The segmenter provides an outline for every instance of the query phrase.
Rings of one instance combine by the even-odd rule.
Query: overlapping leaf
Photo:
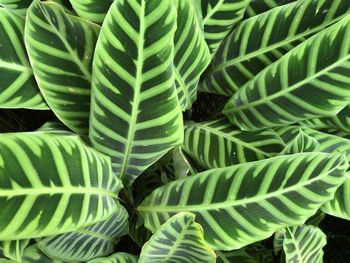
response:
[[[27,9],[32,2],[34,0],[0,0],[0,6],[2,6],[8,9],[21,15],[25,15]]]
[[[176,27],[176,11],[172,2],[165,0],[139,0],[135,1],[115,1],[109,11],[103,25],[96,49],[93,72],[93,83],[92,106],[90,129],[90,138],[95,148],[112,157],[114,172],[121,176],[126,185],[130,185],[136,177],[173,147],[182,143],[183,131],[182,117],[174,83],[173,58],[173,40]]]
[[[198,15],[194,1],[173,0],[177,8],[177,28],[174,39],[175,47],[174,62],[174,66],[176,85],[179,101],[183,111],[191,108],[192,104],[197,99],[197,86],[201,75],[211,61],[211,57],[209,48],[205,41],[204,35],[201,29],[200,18]]]
[[[116,253],[108,257],[104,258],[97,258],[86,263],[137,263],[138,261],[138,257],[127,253],[119,252],[120,253]]]
[[[321,205],[333,198],[335,192],[339,186],[343,184],[346,179],[344,175],[349,166],[342,154],[307,153],[292,155],[287,155],[249,163],[218,169],[209,170],[200,174],[170,183],[153,191],[141,204],[137,209],[140,214],[144,219],[145,226],[154,232],[163,223],[173,215],[179,212],[191,212],[196,214],[196,221],[203,226],[205,239],[214,249],[221,250],[237,249],[246,245],[266,238],[276,231],[284,227],[302,223],[319,209]]]
[[[204,27],[205,37],[210,49],[211,53],[215,53],[215,52],[220,45],[222,41],[226,36],[240,21],[243,17],[243,15],[249,3],[249,0],[195,0],[201,8],[202,14],[202,26]]]
[[[224,108],[224,114],[229,117],[230,121],[244,130],[256,130],[276,126],[280,126],[315,117],[336,115],[342,109],[350,103],[350,90],[346,87],[350,84],[350,79],[347,73],[350,63],[350,42],[348,36],[350,32],[350,14],[336,24],[305,41],[278,61],[265,69],[238,91],[230,100]]]
[[[101,23],[102,23],[113,1],[114,0],[102,0],[104,1],[98,0],[70,0],[70,2],[75,10],[79,16],[94,22]]]
[[[208,72],[204,82],[201,86],[201,90],[228,96],[232,95],[244,84],[255,77],[258,73],[311,36],[340,20],[350,11],[350,2],[347,0],[308,0],[306,1],[300,1],[270,10],[270,11],[254,17],[243,22],[228,36],[216,54],[214,61]],[[294,77],[289,71],[295,67],[295,63],[304,63],[305,58],[300,59],[303,52],[311,53],[304,48],[294,52],[300,54],[297,61],[292,60],[283,65],[283,69],[278,69],[276,75],[273,79],[265,80],[261,79],[261,86],[266,85],[266,93],[270,94],[281,86],[285,89],[294,82],[298,81],[298,77]],[[315,49],[321,48],[319,52],[312,53],[313,56],[318,54],[320,59],[329,55],[322,48],[326,43]],[[318,58],[312,56],[309,63],[316,64],[320,64],[324,62],[318,61],[310,62]],[[302,69],[308,68],[306,64]],[[259,98],[256,94],[253,98]]]
[[[248,254],[244,249],[239,249],[241,250],[235,250],[227,252],[222,251],[218,251],[217,254],[217,263],[258,263],[255,258]]]
[[[248,18],[270,10],[270,9],[296,1],[297,0],[251,0],[248,7],[247,8],[244,18]]]
[[[87,261],[99,257],[107,256],[113,253],[115,246],[119,240],[118,238],[128,233],[128,214],[125,208],[121,207],[116,213],[112,215],[109,219],[73,232],[66,233],[56,236],[52,236],[44,238],[38,241],[38,248],[51,258],[52,258],[68,262],[72,262]]]
[[[0,250],[1,248],[3,254],[5,257],[18,262],[21,262],[23,254],[24,251],[28,244],[30,240],[29,239],[25,239],[23,240],[3,241],[0,242]]]
[[[307,152],[319,152],[320,150],[320,145],[318,141],[314,138],[308,135],[300,129],[300,130],[297,136],[287,144],[285,148],[280,154],[282,155],[287,154],[291,154]]]
[[[111,168],[110,159],[91,148],[84,145],[77,135],[60,135],[49,133],[36,132],[32,133],[0,134],[0,208],[2,212],[0,218],[0,240],[14,240],[47,236],[73,231],[109,218],[120,207],[116,201],[116,195],[121,186],[120,182],[114,175]]]
[[[33,245],[29,247],[25,250],[23,258],[22,263],[64,263],[64,262],[57,260],[51,259],[44,254],[37,246],[35,243],[34,245]]]
[[[62,6],[52,2],[48,2],[42,3],[38,0],[34,0],[27,13],[26,27],[25,32],[25,40],[30,59],[37,82],[48,104],[60,120],[75,132],[84,135],[88,134],[88,127],[90,107],[91,73],[92,58],[99,30],[99,26],[82,19],[66,14]]]
[[[34,78],[32,70],[27,57],[23,39],[24,25],[24,19],[21,17],[5,9],[0,7],[0,108],[18,108],[41,109],[46,109],[48,108],[41,95]]]
[[[202,166],[206,168],[219,168],[241,163],[259,160],[274,156],[283,150],[284,144],[278,135],[272,130],[268,130],[256,132],[242,132],[229,123],[227,119],[224,118],[205,123],[188,123],[185,127],[185,135],[183,149],[195,160]]]

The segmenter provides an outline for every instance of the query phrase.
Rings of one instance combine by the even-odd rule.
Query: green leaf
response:
[[[273,8],[290,3],[295,1],[297,0],[251,0],[249,6],[248,6],[245,14],[245,18],[247,18],[255,16],[259,14],[267,11]],[[308,1],[310,0],[306,0]]]
[[[310,262],[321,263],[323,262],[323,252],[322,248],[327,244],[326,236],[318,227],[311,226],[301,225],[303,226],[291,227],[285,229],[283,244],[283,249],[285,253],[286,257],[286,262],[289,263]]]
[[[211,53],[215,53],[215,52],[220,45],[222,41],[227,35],[242,19],[245,11],[249,3],[249,0],[195,0],[201,8],[202,14],[202,25],[204,28],[206,42],[208,43]]]
[[[5,9],[0,7],[0,108],[18,108],[39,109],[43,110],[48,108],[41,95],[34,78],[32,70],[27,57],[23,39],[24,25],[24,19],[21,17]]]
[[[150,239],[143,247],[140,255],[139,262],[144,263],[152,262],[156,263],[167,262],[191,262],[196,263],[202,262],[204,263],[215,262],[216,257],[214,252],[205,241],[203,237],[203,230],[201,226],[194,221],[195,215],[191,213],[180,213],[173,216],[157,229],[157,230]]]
[[[221,251],[217,251],[217,263],[258,263],[255,258],[250,255],[243,249],[238,249],[240,250],[236,250],[227,252]]]
[[[24,16],[26,13],[27,9],[32,2],[34,0],[0,0],[0,6],[2,6],[5,8]]]
[[[172,163],[174,170],[174,179],[176,180],[178,179],[187,177],[188,174],[191,174],[190,175],[195,173],[195,168],[193,168],[189,161],[183,152],[181,147],[177,147],[173,149],[172,154]]]
[[[137,263],[138,261],[138,257],[127,253],[119,252],[120,253],[116,253],[108,257],[104,258],[97,258],[87,262],[88,263]]]
[[[114,0],[102,0],[104,1],[98,0],[69,0],[77,14],[81,17],[97,23],[102,23],[113,1]]]
[[[239,130],[229,123],[227,119],[223,118],[214,121],[202,123],[188,123],[185,127],[185,137],[183,147],[184,151],[201,165],[206,168],[219,168],[241,163],[265,159],[276,155],[284,149],[284,143],[274,130],[267,130],[256,132],[245,132]]]
[[[283,155],[299,153],[308,152],[319,152],[320,150],[320,145],[318,141],[314,138],[306,134],[301,129],[298,134],[293,140],[288,143],[286,147],[280,154]]]
[[[177,10],[177,28],[174,39],[175,46],[174,63],[174,68],[176,85],[179,101],[183,111],[191,108],[192,104],[197,99],[197,86],[201,75],[211,61],[211,57],[209,48],[205,41],[204,35],[201,29],[200,19],[198,16],[195,4],[193,0],[192,1],[174,0]]]
[[[38,248],[50,257],[56,259],[69,262],[74,262],[87,261],[98,257],[107,256],[114,252],[115,246],[118,242],[118,238],[128,233],[128,214],[125,208],[121,206],[119,210],[108,219],[98,223],[73,232],[66,233],[56,236],[51,236],[38,240]]]
[[[281,156],[259,161],[218,169],[209,170],[200,174],[172,182],[153,191],[141,204],[137,209],[144,220],[146,227],[155,232],[161,224],[173,215],[179,212],[191,212],[196,214],[196,221],[203,226],[205,239],[215,250],[226,250],[237,249],[257,241],[265,239],[281,228],[302,223],[319,209],[321,205],[333,198],[336,190],[346,179],[344,175],[349,166],[342,154],[308,153]]]
[[[350,133],[350,105],[348,105],[335,116],[334,117],[320,118],[311,119],[304,121],[300,123],[301,125],[315,129],[326,129],[333,128],[338,129],[347,133]]]
[[[90,106],[91,74],[92,58],[100,27],[83,19],[66,14],[62,6],[52,2],[48,2],[42,3],[38,0],[34,0],[27,13],[25,33],[25,40],[32,67],[40,89],[50,107],[61,121],[71,129],[79,134],[84,135],[88,133],[88,129]]]
[[[21,262],[23,254],[24,251],[28,244],[30,240],[29,239],[25,239],[23,240],[3,241],[0,242],[0,247],[2,251],[4,256],[12,260],[16,261]]]
[[[25,250],[22,263],[64,263],[61,261],[55,260],[48,257],[42,252],[39,250],[36,244],[33,245],[29,247]]]
[[[223,111],[230,121],[244,130],[256,130],[271,127],[284,125],[315,117],[336,115],[342,109],[349,104],[350,96],[350,91],[347,87],[350,82],[346,69],[350,59],[350,37],[350,14],[338,23],[310,38],[288,53],[284,57],[261,72],[252,80],[240,89],[229,101]]]
[[[218,51],[202,85],[201,90],[206,92],[215,93],[227,96],[232,96],[243,85],[256,76],[261,71],[311,36],[340,20],[350,11],[350,2],[347,0],[309,0],[305,1],[300,1],[270,10],[270,11],[254,17],[243,22],[228,36]],[[266,83],[261,79],[261,86],[266,85],[267,93],[272,95],[275,85],[277,89],[290,85],[300,77],[304,77],[305,73],[299,76],[294,77],[293,72],[287,72],[294,69],[296,63],[306,63],[308,53],[303,56],[303,52],[309,53],[308,49],[301,48],[294,52],[299,55],[296,58],[277,70],[276,77],[273,73],[274,71],[270,68],[272,79],[266,79]],[[309,64],[316,65],[317,61],[311,63],[312,60],[315,60],[318,52],[320,59],[328,56],[327,50],[322,50],[322,45],[319,51],[314,53],[310,52],[311,57]],[[300,67],[299,71],[304,71],[307,65]],[[261,97],[254,95],[256,99]],[[313,70],[310,65],[311,74]],[[316,50],[320,47],[316,46]]]
[[[63,135],[39,132],[21,133],[0,134],[0,210],[2,211],[0,219],[0,240],[12,240],[32,238],[54,235],[76,230],[109,218],[120,207],[116,201],[117,193],[121,187],[121,183],[112,172],[110,159],[97,151],[84,145],[77,135]]]
[[[106,16],[97,45],[94,59],[93,78],[92,108],[90,122],[90,138],[95,148],[111,157],[114,172],[122,178],[126,186],[131,185],[135,178],[160,158],[173,147],[182,143],[183,137],[183,127],[181,109],[177,98],[173,67],[173,40],[176,28],[176,11],[172,2],[167,0],[138,0],[136,1],[115,1]]]

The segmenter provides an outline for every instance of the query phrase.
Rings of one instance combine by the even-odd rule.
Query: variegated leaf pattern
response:
[[[288,154],[292,154],[306,152],[319,152],[320,150],[320,145],[318,141],[314,138],[308,135],[300,129],[298,135],[291,141],[287,144],[285,148],[280,154],[283,155]]]
[[[350,105],[348,105],[335,116],[333,117],[320,118],[310,119],[299,123],[303,126],[309,127],[315,129],[325,129],[334,128],[347,133],[350,133]]]
[[[93,78],[92,108],[90,122],[90,138],[94,147],[105,154],[111,156],[114,172],[122,178],[126,186],[131,185],[135,178],[160,158],[173,147],[182,143],[183,137],[183,126],[181,110],[176,93],[173,65],[173,40],[176,28],[176,9],[172,2],[167,0],[139,0],[135,1],[115,1],[106,16],[97,45],[94,61]]]
[[[312,226],[303,225],[299,226],[286,228],[284,233],[283,248],[286,258],[286,263],[302,263],[306,262],[315,263],[323,263],[323,252],[322,248],[327,244],[326,236],[319,228]]]
[[[121,185],[120,181],[112,172],[110,158],[85,145],[77,135],[62,135],[40,132],[32,133],[18,133],[0,134],[0,209],[5,216],[0,217],[0,240],[15,240],[48,236],[76,230],[109,218],[119,207],[116,198]]]
[[[0,8],[0,108],[18,108],[39,109],[43,110],[48,108],[42,97],[35,81],[33,73],[27,56],[23,38],[24,28],[25,22],[23,18],[15,14],[4,8]]]
[[[194,1],[174,0],[177,10],[177,28],[174,39],[175,46],[174,63],[174,67],[176,86],[178,96],[181,107],[183,111],[190,109],[197,96],[197,88],[200,76],[209,64],[211,60],[209,48],[205,40],[204,35],[201,29],[200,18],[197,13],[196,7]]]
[[[25,249],[29,243],[30,240],[28,239],[24,239],[22,240],[2,241],[0,241],[0,250],[1,248],[3,254],[5,257],[15,261],[20,262],[22,261],[22,257]]]
[[[145,226],[153,232],[170,217],[179,212],[191,212],[196,214],[196,221],[204,228],[204,237],[213,249],[220,250],[237,249],[268,237],[281,228],[302,223],[319,209],[326,202],[333,198],[335,191],[346,181],[345,172],[349,166],[342,154],[310,153],[300,153],[300,154],[280,156],[258,161],[205,171],[197,175],[175,181],[156,189],[145,199],[137,209],[144,220]]]
[[[350,42],[348,37],[350,33],[350,15],[347,16],[334,25],[322,31],[313,37],[305,41],[288,53],[284,57],[261,72],[252,80],[240,89],[227,103],[223,111],[230,121],[244,130],[255,130],[289,124],[315,117],[322,117],[333,116],[350,103],[350,91],[347,87],[350,82],[347,72],[350,61]]]
[[[47,256],[38,248],[36,244],[34,244],[25,249],[22,261],[21,263],[64,263],[64,262],[57,260],[51,259]]]
[[[215,52],[220,45],[222,41],[227,35],[242,19],[245,11],[249,3],[249,0],[196,0],[201,8],[202,14],[202,25],[204,28],[206,42],[208,43],[211,53],[215,53]]]
[[[244,18],[246,19],[247,18],[255,16],[261,13],[265,12],[282,5],[285,5],[292,2],[297,1],[295,0],[251,0],[248,7],[247,8]],[[306,0],[308,1],[310,0]]]
[[[233,126],[225,117],[214,121],[202,123],[196,123],[192,122],[185,125],[185,134],[183,148],[187,154],[205,168],[219,168],[241,163],[264,159],[275,156],[284,149],[284,143],[274,130],[267,130],[256,132],[247,132],[241,131]]]
[[[126,253],[120,252],[119,252],[105,258],[97,258],[87,262],[88,263],[137,263],[138,261],[138,257],[134,255]]]
[[[140,254],[139,263],[146,263],[151,262],[155,263],[170,262],[206,263],[215,262],[216,256],[214,251],[207,244],[203,237],[203,229],[199,224],[195,222],[195,215],[191,213],[180,213],[173,216],[157,229],[149,241],[145,243]]]
[[[0,0],[0,6],[2,6],[5,8],[24,16],[26,13],[26,11],[29,6],[32,2],[34,0]]]
[[[115,246],[118,242],[120,237],[128,233],[128,214],[125,208],[121,206],[119,210],[114,213],[109,219],[81,229],[73,232],[66,233],[56,236],[51,236],[38,240],[38,248],[42,251],[51,258],[52,258],[68,262],[76,262],[87,261],[99,257],[108,256],[114,252]]]
[[[305,1],[299,1],[273,9],[267,12],[244,21],[227,37],[215,56],[214,61],[210,67],[204,81],[201,86],[201,90],[206,92],[215,93],[227,96],[232,96],[243,85],[253,78],[264,69],[311,36],[338,21],[350,12],[350,2],[347,0],[309,0]],[[292,76],[289,70],[293,70],[294,61],[290,61],[289,65],[285,65],[282,72],[277,74],[274,86],[286,88],[284,87],[296,79]],[[308,49],[300,49],[296,53],[301,54]],[[268,83],[262,83],[270,88],[272,84]],[[268,89],[267,94],[274,93]],[[322,57],[327,56],[324,52]],[[310,60],[317,59],[312,57]],[[281,80],[281,84],[277,82]]]
[[[114,0],[102,0],[104,1],[98,0],[69,0],[73,7],[76,12],[79,16],[94,22],[101,23],[102,23],[113,1]]]
[[[243,249],[238,249],[240,250],[235,250],[227,252],[225,251],[217,251],[217,263],[259,263],[258,261]]]
[[[91,66],[93,53],[99,30],[98,26],[83,19],[66,14],[62,6],[52,2],[48,2],[42,3],[38,0],[34,0],[27,13],[25,33],[25,39],[26,45],[35,76],[41,91],[50,107],[61,121],[71,129],[79,134],[84,135],[88,134],[90,104],[91,78]]]

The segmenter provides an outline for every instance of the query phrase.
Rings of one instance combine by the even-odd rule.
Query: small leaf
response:
[[[314,138],[306,134],[301,130],[300,130],[298,135],[290,142],[288,143],[286,147],[280,154],[281,155],[293,154],[297,153],[310,152],[316,152],[320,151],[320,145],[318,141]]]

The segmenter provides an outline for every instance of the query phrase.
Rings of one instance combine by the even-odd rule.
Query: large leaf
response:
[[[236,164],[264,159],[275,156],[284,149],[284,143],[274,130],[268,130],[256,132],[242,132],[229,123],[227,119],[223,118],[218,120],[204,123],[188,123],[185,127],[185,135],[183,149],[195,160],[201,165],[206,168],[217,168],[224,167]]]
[[[27,57],[23,39],[24,25],[24,19],[21,17],[5,9],[0,7],[0,108],[18,108],[41,109],[47,109],[47,106],[42,97],[35,81],[32,70]]]
[[[3,241],[0,242],[0,247],[4,256],[15,261],[20,262],[21,262],[23,254],[24,251],[28,244],[30,240],[29,239],[25,239],[23,240]]]
[[[88,133],[88,128],[90,105],[91,75],[91,66],[93,53],[99,30],[99,26],[91,23],[83,19],[69,15],[65,13],[63,7],[55,3],[49,2],[42,3],[38,0],[34,0],[33,4],[28,8],[25,32],[25,40],[33,70],[39,86],[48,104],[60,120],[64,123],[71,129],[76,132],[84,135]]]
[[[323,252],[322,248],[326,245],[326,236],[318,227],[302,225],[300,226],[285,228],[284,232],[283,249],[285,253],[287,263],[297,263],[306,262],[323,263]]]
[[[84,18],[98,23],[102,23],[105,17],[107,12],[111,5],[113,1],[114,0],[69,0],[75,10],[79,16]]]
[[[138,257],[127,253],[119,252],[120,253],[116,253],[108,257],[104,258],[97,258],[86,263],[137,263],[138,261]]]
[[[128,233],[128,212],[122,207],[108,219],[98,223],[78,230],[73,232],[66,233],[56,236],[52,236],[44,238],[38,241],[38,247],[47,255],[52,258],[68,262],[72,262],[87,261],[99,257],[107,256],[113,253],[119,237],[120,237]]]
[[[205,239],[214,249],[223,250],[237,249],[249,244],[266,238],[281,228],[302,223],[319,209],[321,205],[333,198],[336,190],[346,179],[344,175],[349,166],[342,154],[308,153],[281,156],[260,161],[247,163],[219,169],[209,170],[194,176],[172,182],[153,191],[141,204],[137,209],[140,214],[144,219],[145,226],[154,232],[163,223],[173,215],[179,212],[191,212],[196,214],[196,221],[203,226]]]
[[[0,6],[2,6],[8,9],[21,15],[25,15],[27,9],[32,2],[34,0],[0,0]]]
[[[183,135],[183,129],[181,109],[178,102],[174,81],[173,60],[173,40],[176,27],[176,11],[172,2],[167,0],[139,0],[135,1],[115,1],[106,16],[96,48],[93,72],[93,84],[92,105],[90,129],[90,138],[95,148],[112,157],[113,168],[115,173],[120,175],[126,185],[130,185],[136,177],[173,147],[182,143]]]
[[[251,0],[249,5],[246,10],[245,17],[246,18],[254,16],[267,11],[273,8],[290,3],[295,1],[297,0]]]
[[[209,49],[205,41],[204,35],[201,29],[200,19],[198,16],[194,1],[174,0],[177,8],[177,28],[174,39],[175,44],[174,67],[177,92],[179,101],[183,111],[191,108],[192,104],[197,99],[197,86],[201,75],[211,61],[211,57]]]
[[[202,14],[202,26],[204,27],[205,37],[210,49],[211,53],[215,53],[215,52],[220,45],[222,41],[231,30],[240,22],[247,7],[249,3],[249,0],[195,0],[201,8]]]
[[[2,212],[0,216],[0,240],[13,240],[48,236],[76,230],[109,218],[120,207],[116,201],[116,194],[121,187],[120,181],[112,173],[110,159],[95,150],[84,145],[77,135],[61,135],[39,132],[32,133],[13,133],[0,135],[0,208]]]
[[[152,262],[156,263],[169,262],[178,262],[199,263],[201,262],[206,263],[215,262],[216,257],[214,252],[205,241],[203,237],[203,231],[201,226],[195,222],[195,215],[191,213],[179,213],[168,220],[161,226],[157,230],[147,243],[146,242],[142,249],[139,260],[140,263],[145,263]]]
[[[261,72],[251,81],[241,88],[230,100],[225,107],[223,113],[229,117],[230,121],[244,130],[254,130],[276,126],[280,126],[315,117],[336,115],[342,109],[350,103],[350,89],[347,88],[350,82],[348,75],[348,66],[350,58],[350,43],[348,35],[350,34],[350,14],[336,24],[305,41],[288,53],[284,57]]]
[[[270,11],[254,17],[243,22],[228,36],[216,54],[214,61],[200,90],[229,96],[233,95],[243,84],[255,77],[258,73],[298,45],[307,38],[333,24],[343,18],[350,9],[350,2],[347,0],[308,0],[297,2],[270,10]],[[299,59],[298,62],[292,61],[281,70],[276,76],[276,82],[266,84],[268,90],[267,93],[272,93],[275,85],[277,90],[282,85],[292,85],[293,81],[293,77],[288,70],[293,70],[294,64],[306,59]],[[321,48],[319,55],[323,57],[327,56]],[[303,49],[299,49],[298,54],[302,55]],[[289,75],[289,79],[284,75],[286,70]],[[306,69],[302,66],[302,70]],[[277,82],[280,80],[281,84]]]

